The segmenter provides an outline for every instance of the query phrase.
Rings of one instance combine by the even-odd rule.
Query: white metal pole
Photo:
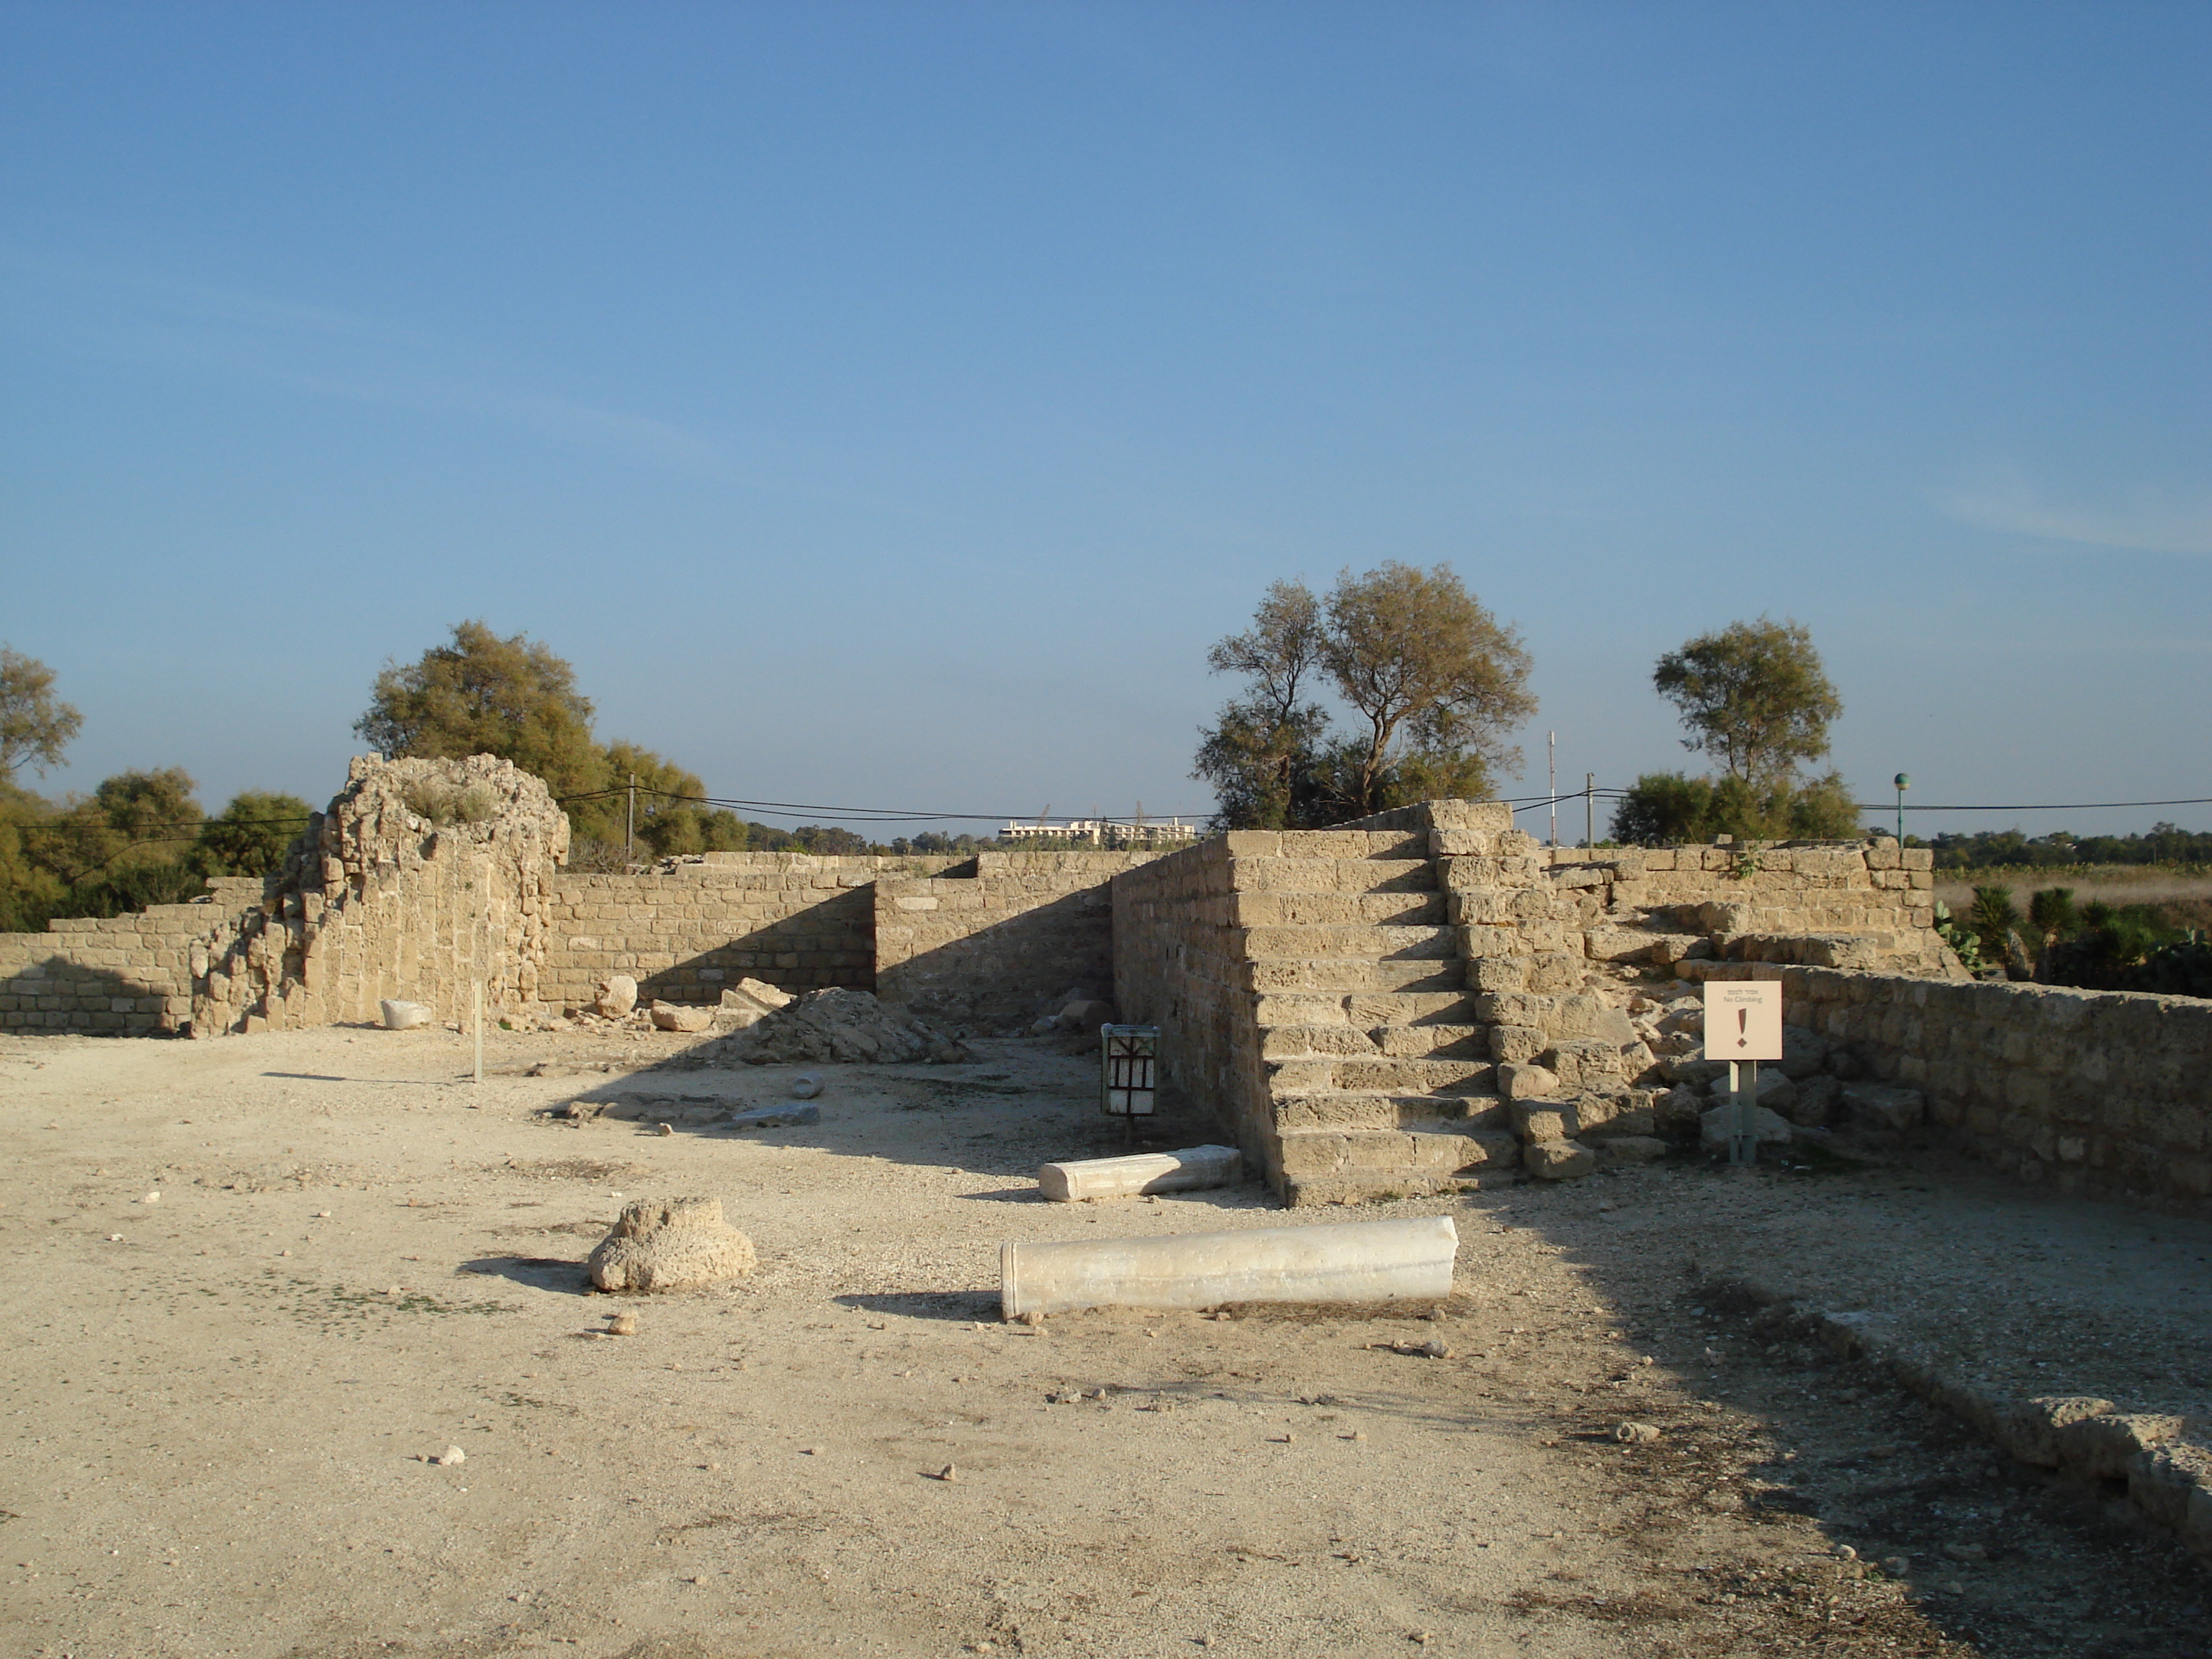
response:
[[[472,988],[475,1062],[474,1066],[474,1082],[481,1085],[483,1074],[483,988],[481,978],[472,978]]]
[[[1594,773],[1586,773],[1585,799],[1586,814],[1586,847],[1594,849],[1595,846],[1594,823]]]
[[[1558,845],[1556,770],[1556,731],[1547,732],[1547,794],[1550,799],[1550,845],[1555,848]]]

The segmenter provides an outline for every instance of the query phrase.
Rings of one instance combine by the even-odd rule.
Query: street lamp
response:
[[[1897,837],[1901,847],[1904,841],[1902,823],[1902,795],[1911,787],[1908,775],[1901,772],[1894,775],[1893,782],[1897,795],[1897,809],[1896,813]]]

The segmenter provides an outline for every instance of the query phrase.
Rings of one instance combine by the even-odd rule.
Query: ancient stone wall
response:
[[[2060,1191],[2117,1198],[2209,1217],[2212,1211],[2212,1000],[1991,981],[1949,982],[1792,966],[1781,970],[1786,1019],[1850,1048],[1885,1081],[1923,1095],[1927,1118],[1980,1158],[2019,1178]]]
[[[1160,857],[1149,852],[982,853],[950,873],[927,878],[884,873],[874,884],[875,980],[878,995],[934,1020],[968,1029],[994,1030],[1026,1018],[1041,1000],[1079,986],[1109,996],[1115,976],[1113,908],[1108,884],[1116,876]]]
[[[462,760],[353,760],[348,785],[293,848],[262,904],[244,913],[235,933],[192,957],[194,1036],[374,1019],[383,998],[422,1001],[444,1020],[470,1016],[474,987],[482,983],[488,1018],[535,1004],[547,941],[547,883],[568,849],[568,822],[540,780],[502,760],[482,755]]]
[[[229,890],[211,896],[208,902],[153,906],[143,912],[110,919],[55,919],[44,933],[0,934],[0,1030],[146,1035],[182,1029],[191,1019],[195,960],[204,963],[209,950],[237,937],[246,906],[235,902],[237,883]],[[257,879],[246,884],[258,899],[262,884]]]
[[[587,1005],[599,980],[617,972],[637,978],[642,997],[684,1003],[714,1003],[724,988],[750,975],[794,992],[833,986],[875,989],[875,881],[888,872],[913,877],[955,867],[957,861],[775,853],[719,853],[668,863],[641,874],[558,873],[550,881],[551,929],[540,995],[549,1006]]]
[[[1164,1088],[1216,1117],[1273,1182],[1279,1183],[1280,1146],[1261,1057],[1261,1032],[1255,1018],[1258,997],[1246,936],[1237,920],[1235,859],[1279,845],[1280,836],[1267,832],[1234,832],[1151,861],[1115,878],[1112,885],[1115,1004],[1123,1022],[1160,1026]]]

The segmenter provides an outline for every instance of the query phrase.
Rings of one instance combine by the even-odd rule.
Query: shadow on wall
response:
[[[795,994],[833,986],[873,992],[877,987],[872,953],[855,942],[866,940],[873,925],[873,899],[866,887],[848,890],[710,947],[679,957],[654,949],[659,943],[678,944],[673,927],[683,927],[696,938],[701,924],[677,922],[666,934],[614,939],[596,935],[555,941],[549,952],[546,981],[566,1006],[586,1006],[598,981],[611,974],[628,973],[638,981],[640,1001],[714,1006],[724,990],[750,976]]]
[[[1110,900],[1103,884],[1066,894],[975,929],[927,944],[929,932],[910,927],[908,940],[888,937],[894,930],[878,916],[877,992],[883,1000],[946,1028],[993,1035],[1028,1025],[1042,1002],[1080,987],[1102,1000],[1110,999],[1114,981]]]
[[[86,966],[58,954],[16,967],[0,981],[0,1030],[28,1033],[70,1032],[146,1036],[174,1034],[167,1012],[171,998],[162,990],[105,969]]]

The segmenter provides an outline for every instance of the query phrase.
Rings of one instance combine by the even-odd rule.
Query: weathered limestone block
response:
[[[704,1031],[713,1024],[716,1010],[702,1006],[679,1005],[657,1000],[650,1006],[649,1017],[656,1029],[672,1032],[684,1033]]]
[[[724,1222],[720,1200],[708,1196],[629,1204],[606,1239],[592,1254],[587,1265],[594,1285],[605,1291],[663,1291],[708,1285],[743,1276],[756,1267],[756,1255],[750,1239]]]
[[[2009,1452],[2022,1461],[2055,1468],[2063,1462],[2061,1437],[2065,1431],[2082,1420],[2112,1413],[2113,1401],[2094,1396],[2056,1395],[2034,1397],[2015,1407],[2000,1426],[2000,1436]]]
[[[592,1004],[594,1012],[609,1018],[623,1018],[634,1010],[637,1004],[639,992],[635,977],[628,974],[613,974],[599,981]]]
[[[1546,1025],[1561,1039],[1592,1041],[1617,1050],[1637,1041],[1637,1032],[1627,1014],[1595,997],[1580,994],[1559,997]]]
[[[1550,1046],[1550,1038],[1544,1031],[1533,1027],[1500,1024],[1490,1028],[1489,1042],[1492,1057],[1499,1062],[1518,1064],[1532,1062]]]
[[[1814,1127],[1826,1125],[1835,1112],[1842,1085],[1834,1077],[1822,1075],[1806,1079],[1796,1083],[1795,1101],[1784,1110],[1794,1123],[1804,1126]]]
[[[1538,1059],[1554,1075],[1561,1087],[1577,1091],[1618,1084],[1623,1076],[1620,1050],[1607,1043],[1583,1040],[1559,1042]]]
[[[1851,1118],[1879,1128],[1901,1132],[1918,1127],[1925,1116],[1925,1097],[1917,1091],[1863,1082],[1849,1084],[1840,1090],[1840,1103]]]
[[[1509,1111],[1515,1133],[1524,1144],[1563,1140],[1573,1138],[1580,1127],[1575,1107],[1565,1103],[1550,1100],[1518,1100],[1512,1102]]]
[[[1554,1181],[1578,1179],[1595,1172],[1598,1160],[1590,1149],[1572,1139],[1561,1139],[1530,1143],[1522,1149],[1522,1164],[1530,1175],[1540,1180]]]
[[[1497,1085],[1500,1093],[1508,1100],[1546,1099],[1554,1095],[1559,1089],[1559,1081],[1555,1075],[1544,1067],[1531,1064],[1505,1063],[1497,1066]]]

